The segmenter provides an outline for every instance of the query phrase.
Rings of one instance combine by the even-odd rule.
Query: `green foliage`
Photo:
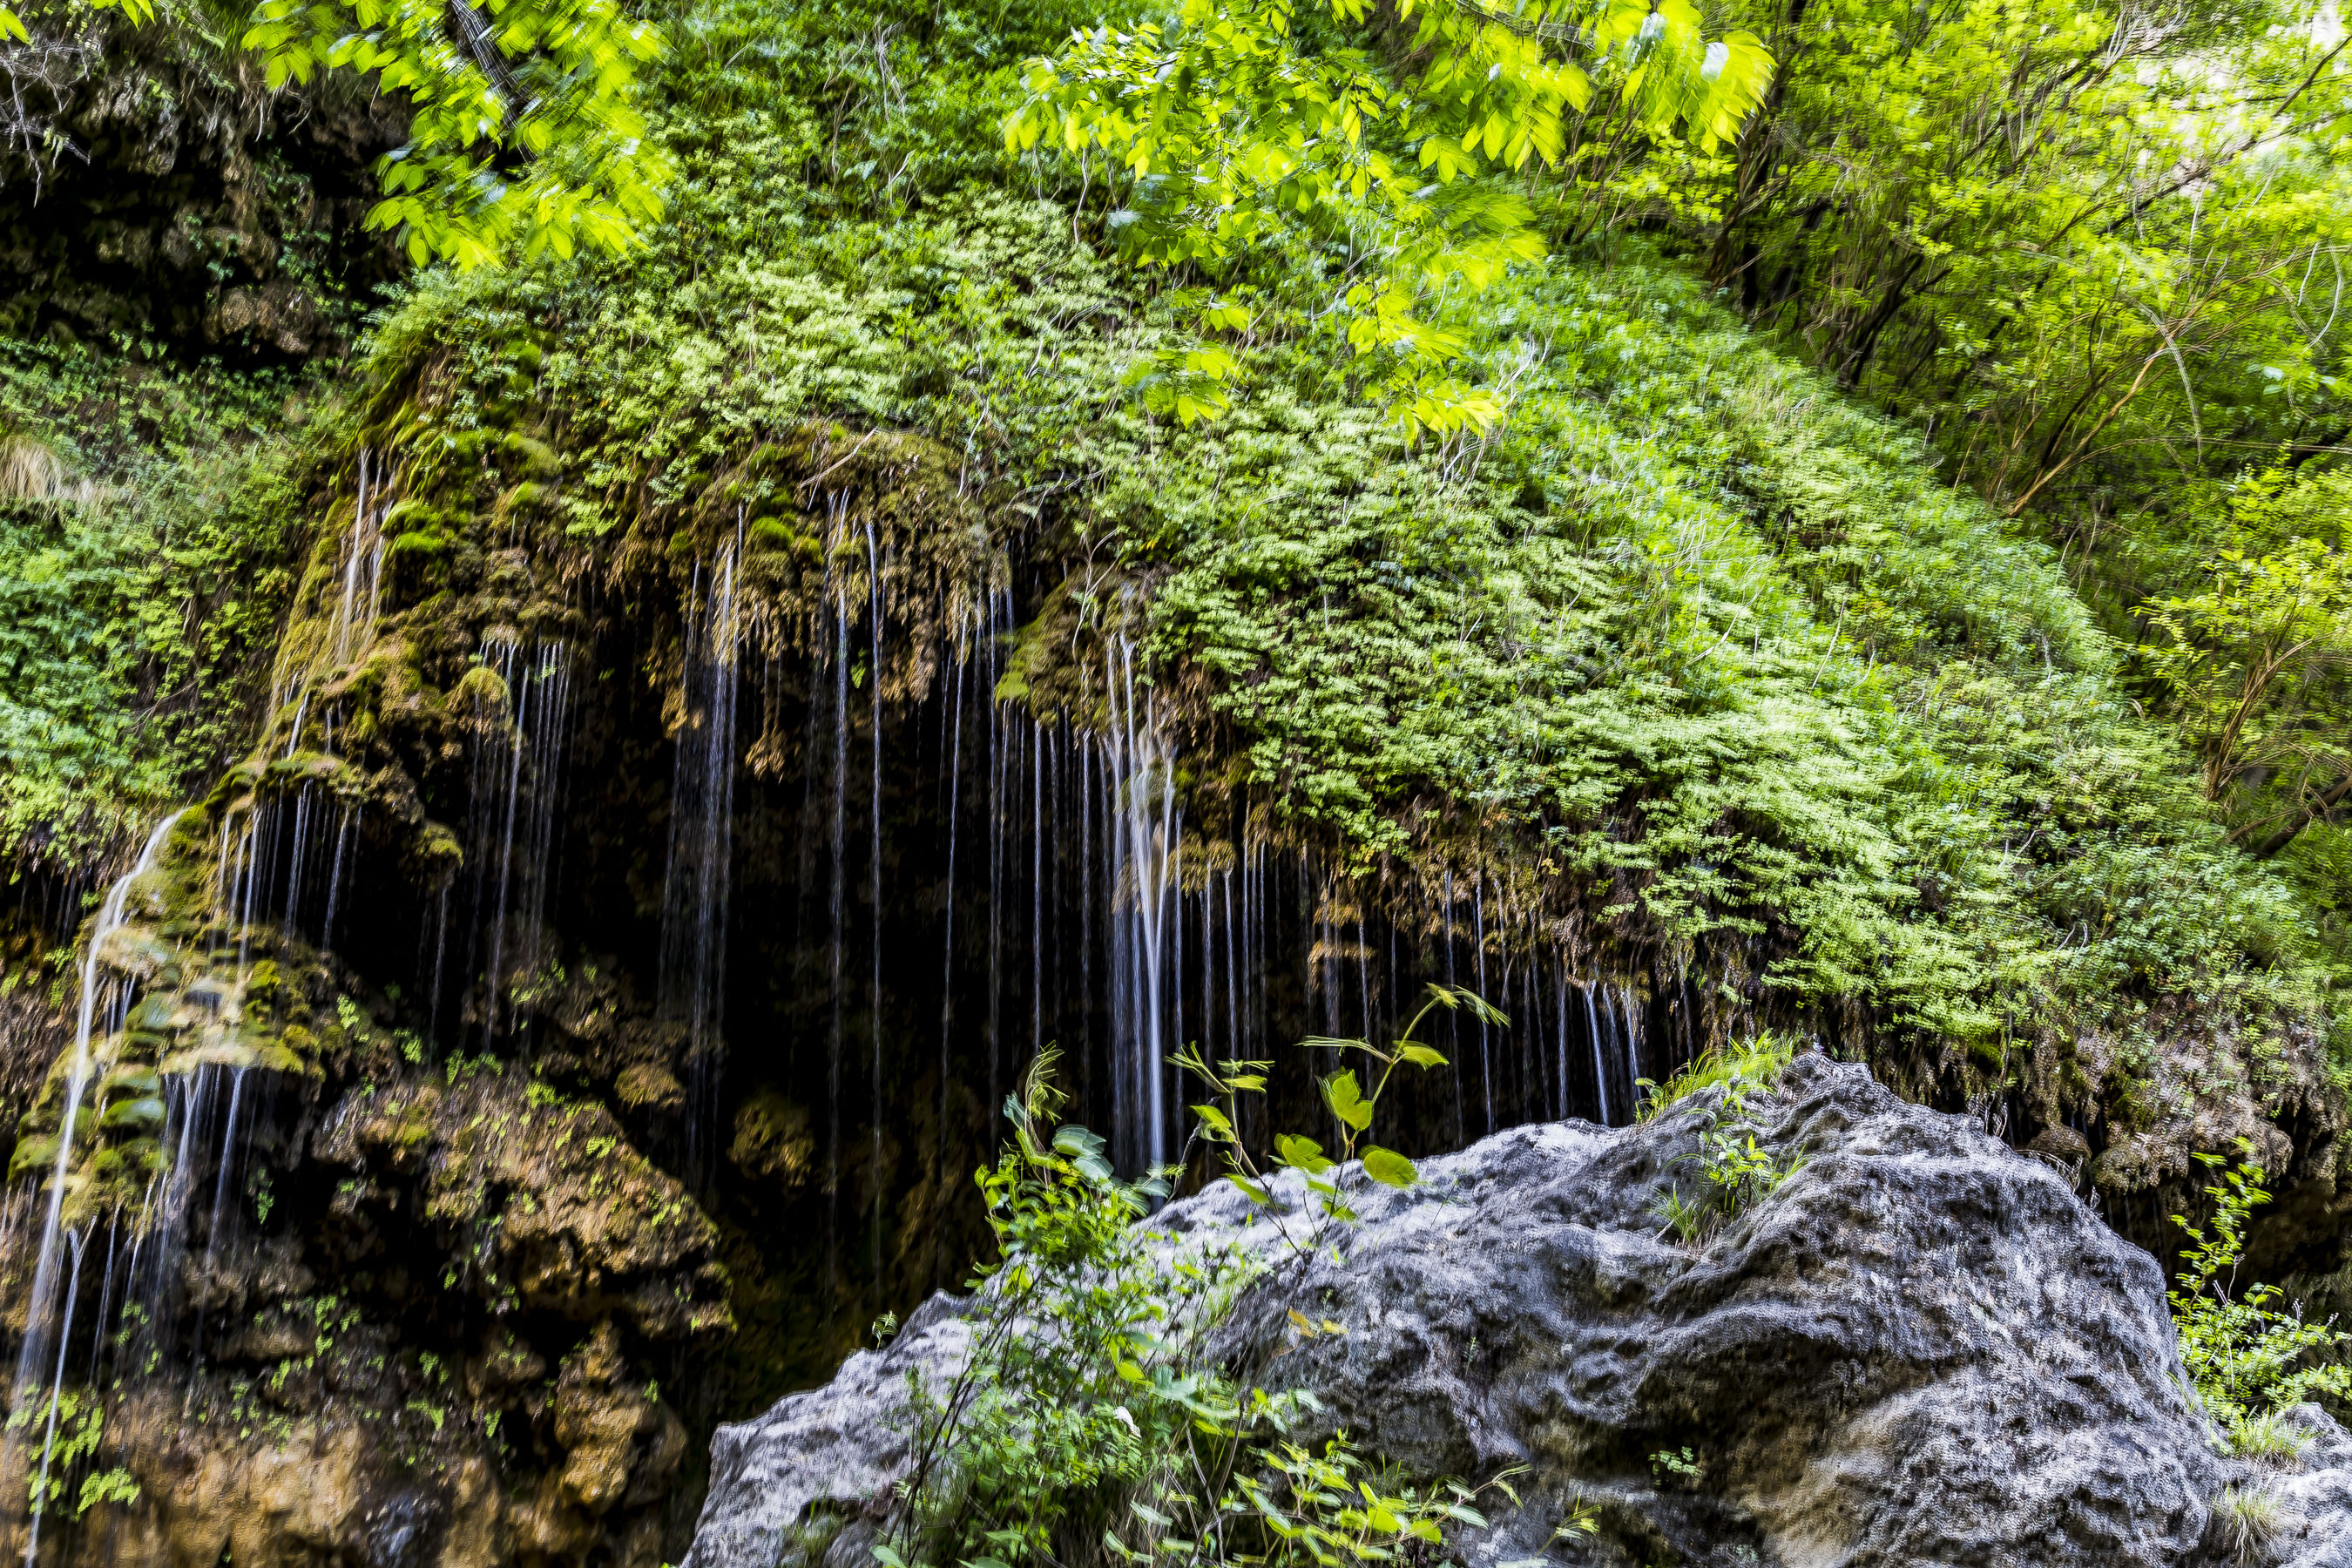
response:
[[[2347,519],[2352,517],[2352,471],[2297,475],[2275,467],[2242,479],[2230,496],[2229,522],[2188,592],[2140,605],[2152,635],[2138,653],[2144,668],[2164,688],[2174,721],[2202,762],[2205,795],[2227,803],[2240,821],[2231,837],[2245,839],[2259,857],[2277,853],[2352,790],[2352,693],[2345,683],[2352,658],[2352,584],[2346,568]]]
[[[1660,1085],[1641,1079],[1636,1085],[1645,1091],[1635,1113],[1638,1121],[1649,1121],[1696,1093],[1710,1089],[1722,1089],[1724,1107],[1736,1113],[1752,1092],[1769,1092],[1795,1055],[1795,1039],[1768,1029],[1748,1041],[1710,1047]]]
[[[1153,1194],[1118,1181],[1097,1137],[1078,1128],[1048,1129],[1061,1099],[1050,1083],[1055,1054],[1046,1050],[1031,1066],[1019,1096],[1006,1101],[1015,1138],[996,1166],[978,1174],[1000,1255],[972,1279],[989,1306],[965,1364],[947,1389],[911,1385],[919,1434],[898,1549],[944,1552],[948,1562],[982,1553],[1011,1563],[1049,1549],[1055,1526],[1100,1491],[1139,1482],[1194,1415],[1218,1408],[1216,1394],[1183,1364],[1212,1311],[1238,1282],[1227,1268],[1162,1279],[1133,1226]]]
[[[1705,188],[1685,231],[1749,310],[1799,337],[1843,381],[1933,423],[1962,473],[2011,509],[2069,493],[2079,511],[2067,524],[2095,535],[2142,503],[2149,479],[2191,477],[2241,461],[2247,445],[2301,428],[2334,396],[2333,274],[2347,213],[2334,164],[2351,76],[2325,9],[2301,1],[2184,5],[2156,26],[2126,5],[1942,0],[1897,15],[1874,0],[1772,1],[1737,11],[1783,62],[1775,95],[1730,163],[1695,170]],[[2168,504],[2149,519],[2163,532],[2179,528]]]
[[[138,839],[166,803],[181,796],[236,748],[289,595],[303,520],[293,485],[299,444],[287,434],[306,391],[286,375],[231,376],[212,366],[178,371],[126,354],[0,343],[0,416],[21,448],[37,445],[50,479],[0,502],[0,853],[19,863],[79,866]]]
[[[2196,1158],[2221,1179],[2202,1190],[2216,1206],[2208,1230],[2178,1215],[2171,1217],[2193,1245],[2182,1249],[2182,1273],[2168,1294],[2189,1378],[2226,1443],[2247,1453],[2275,1447],[2278,1431],[2263,1420],[2317,1394],[2341,1399],[2352,1395],[2352,1365],[2315,1359],[2352,1340],[2352,1335],[2273,1306],[2283,1294],[2275,1285],[2257,1284],[2239,1293],[2235,1285],[2249,1215],[2270,1199],[2250,1142],[2241,1139],[2242,1162],[2232,1166],[2223,1156],[2201,1152]]]
[[[1650,1457],[1650,1464],[1654,1475],[1663,1479],[1670,1475],[1687,1480],[1696,1480],[1701,1473],[1702,1468],[1696,1460],[1692,1448],[1685,1447],[1678,1450],[1664,1449],[1654,1452]]]
[[[30,1514],[37,1519],[56,1512],[69,1494],[76,1499],[70,1512],[76,1518],[100,1503],[136,1501],[140,1489],[134,1479],[119,1467],[102,1472],[86,1468],[104,1442],[106,1419],[105,1398],[94,1391],[58,1386],[45,1398],[24,1404],[8,1415],[7,1430],[29,1434],[19,1441],[24,1458]]]
[[[2332,983],[2305,909],[2336,841],[2323,821],[2276,876],[2247,864],[2182,770],[2170,728],[2137,712],[2116,648],[2036,535],[1930,474],[1919,433],[1860,408],[1727,317],[1705,287],[1625,239],[1608,269],[1557,258],[1419,306],[1511,413],[1499,433],[1408,444],[1283,280],[1320,253],[1287,229],[1231,254],[1232,276],[1210,290],[1193,270],[1149,290],[1108,262],[1097,164],[1009,156],[999,128],[1025,93],[1023,64],[1088,13],[1039,4],[988,23],[952,10],[920,26],[886,5],[819,17],[734,1],[673,20],[651,118],[688,169],[667,222],[625,261],[428,279],[382,329],[368,375],[423,494],[468,472],[445,456],[529,426],[562,450],[543,499],[585,541],[642,518],[683,515],[716,481],[766,505],[744,457],[818,420],[929,434],[962,457],[958,487],[996,507],[1028,506],[1148,593],[1150,656],[1201,673],[1200,700],[1237,741],[1244,784],[1365,860],[1415,854],[1405,803],[1450,800],[1598,916],[1608,942],[1755,942],[1777,996],[1850,1000],[1898,1030],[1964,1044],[1976,1072],[2003,1073],[2014,1041],[2104,1031],[2152,1052],[2185,1038],[2158,1016],[2178,1005],[2233,1021],[2215,1037],[2263,1042],[2322,1016]],[[1121,384],[1193,344],[1213,300],[1251,318],[1217,328],[1226,417],[1192,426]],[[436,399],[406,400],[428,363]]]
[[[1740,1214],[1771,1195],[1800,1167],[1797,1160],[1780,1162],[1759,1146],[1747,1110],[1750,1095],[1769,1092],[1794,1055],[1794,1041],[1768,1032],[1729,1049],[1711,1047],[1661,1086],[1639,1079],[1645,1092],[1636,1118],[1646,1121],[1700,1094],[1712,1095],[1702,1108],[1698,1151],[1684,1159],[1697,1165],[1705,1186],[1696,1196],[1685,1196],[1678,1183],[1660,1198],[1657,1212],[1668,1229],[1685,1244],[1699,1244]]]
[[[2224,1434],[2224,1446],[2230,1454],[2261,1464],[2283,1468],[2294,1465],[2311,1443],[2309,1435],[2287,1423],[2284,1412],[2274,1410],[2240,1417]]]

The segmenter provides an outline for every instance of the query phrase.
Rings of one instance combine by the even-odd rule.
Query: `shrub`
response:
[[[2181,1253],[2186,1271],[2168,1296],[2190,1383],[2226,1441],[2272,1442],[2254,1423],[2322,1393],[2340,1398],[2352,1394],[2352,1365],[2313,1359],[2352,1340],[2352,1334],[2302,1320],[2299,1310],[2283,1310],[2273,1305],[2284,1297],[2277,1286],[2258,1283],[2239,1295],[2235,1289],[2248,1215],[2272,1196],[2261,1184],[2264,1173],[2248,1140],[2239,1140],[2242,1162],[2231,1169],[2221,1155],[2200,1153],[2196,1157],[2220,1178],[2203,1190],[2216,1205],[2210,1233],[2178,1215],[2171,1217],[2193,1244]]]

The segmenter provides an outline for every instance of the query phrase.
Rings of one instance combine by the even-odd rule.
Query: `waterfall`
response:
[[[682,678],[685,709],[676,743],[660,934],[656,1006],[660,1016],[685,1027],[688,1084],[686,1136],[688,1168],[697,1185],[709,1177],[719,1076],[737,748],[736,741],[739,674],[738,581],[743,522],[740,515],[735,538],[720,549],[706,574],[697,568],[686,616]]]
[[[468,949],[481,955],[485,983],[481,1037],[484,1047],[501,1037],[501,1004],[515,1000],[514,968],[524,965],[524,986],[533,990],[552,959],[544,950],[546,908],[554,879],[554,847],[571,706],[572,658],[567,644],[545,642],[527,651],[511,640],[487,640],[477,657],[478,667],[496,674],[506,699],[504,713],[477,713],[492,733],[478,737],[473,749],[470,841],[467,857],[470,910]]]
[[[1176,803],[1173,752],[1161,730],[1156,698],[1147,684],[1139,695],[1133,650],[1124,638],[1118,638],[1107,667],[1106,770],[1110,795],[1110,882],[1115,904],[1112,922],[1114,1065],[1124,1110],[1118,1119],[1131,1165],[1147,1169],[1165,1163],[1169,1154],[1165,1060],[1176,1044],[1166,1026],[1171,908],[1178,897],[1181,824]]]
[[[944,948],[941,990],[938,1099],[932,1160],[934,1171],[943,1169],[946,1160],[955,1016],[955,943],[957,849],[962,760],[963,697],[968,676],[966,661],[959,656],[952,662],[952,695],[945,709],[948,740],[944,747],[947,779],[947,848],[942,893]],[[933,1270],[940,1272],[942,1227],[934,1227]]]
[[[330,666],[345,666],[371,642],[379,616],[385,544],[382,530],[384,482],[381,473],[373,474],[375,493],[372,506],[370,454],[362,447],[358,458],[358,492],[354,508],[353,525],[345,547],[341,592],[326,643]]]
[[[372,468],[370,452],[363,447],[358,455],[358,488],[352,527],[344,537],[338,595],[320,648],[289,676],[287,689],[278,699],[276,710],[294,703],[283,755],[290,759],[299,751],[309,712],[311,691],[320,672],[347,667],[372,641],[379,617],[386,543],[383,531],[384,477]],[[322,749],[331,748],[331,739],[322,742]]]
[[[6,1443],[14,1447],[22,1414],[36,1409],[43,1410],[38,1485],[46,1483],[50,1456],[54,1450],[67,1374],[67,1356],[82,1270],[79,1265],[87,1231],[76,1232],[66,1224],[65,1201],[94,1060],[91,1039],[101,1016],[109,1034],[120,1027],[130,1000],[129,986],[102,980],[102,953],[109,939],[124,922],[124,912],[133,882],[153,868],[160,848],[183,813],[173,812],[156,825],[131,867],[110,889],[93,923],[82,966],[74,1044],[64,1089],[58,1140],[15,1379]],[[40,1514],[37,1510],[26,1559],[30,1563],[37,1548]],[[27,1403],[45,1386],[49,1392],[45,1406]]]
[[[1582,987],[1588,1029],[1592,1051],[1597,1096],[1599,1100],[1600,1120],[1603,1125],[1614,1125],[1609,1108],[1608,1089],[1608,1071],[1603,1057],[1602,1041],[1593,997],[1594,987],[1589,984]]]
[[[848,763],[848,680],[849,640],[847,610],[836,595],[832,552],[828,551],[824,605],[833,615],[835,634],[832,654],[832,747],[827,971],[830,1013],[828,1036],[827,1263],[830,1275],[837,1249],[841,1171],[841,1102],[845,1021],[845,914],[846,886],[846,773]],[[836,526],[841,507],[835,500]]]
[[[869,607],[870,752],[870,964],[868,1029],[872,1075],[872,1096],[869,1105],[871,1214],[871,1254],[877,1269],[881,1259],[883,1219],[883,858],[882,750],[883,746],[884,626],[881,563],[871,521],[866,525]]]

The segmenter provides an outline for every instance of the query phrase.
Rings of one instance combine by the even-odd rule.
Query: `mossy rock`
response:
[[[751,521],[746,531],[747,546],[753,551],[771,551],[798,553],[804,535],[789,524],[776,518],[763,516]]]
[[[126,1173],[142,1178],[162,1171],[168,1164],[168,1157],[161,1142],[153,1138],[136,1138],[111,1146],[104,1152],[119,1160]]]
[[[562,470],[562,458],[554,449],[546,444],[521,433],[509,431],[500,442],[506,451],[520,460],[525,474],[533,479],[546,479],[555,478]]]
[[[278,1039],[256,1046],[253,1050],[253,1066],[258,1068],[293,1076],[313,1075],[319,1070],[300,1055]]]
[[[450,690],[449,696],[453,703],[461,703],[496,713],[502,718],[509,710],[511,698],[507,683],[497,670],[487,665],[476,665],[467,670]]]
[[[149,1130],[161,1128],[166,1114],[164,1102],[158,1096],[117,1100],[108,1107],[100,1120],[101,1127],[110,1130],[131,1128]]]
[[[439,531],[445,529],[447,521],[446,516],[425,499],[413,497],[400,501],[385,513],[383,520],[383,531],[397,533]]]
[[[105,1095],[153,1096],[161,1093],[162,1077],[154,1068],[132,1064],[120,1067],[107,1073],[99,1085],[100,1092]]]
[[[675,1077],[660,1066],[640,1062],[624,1070],[615,1081],[614,1089],[624,1104],[633,1109],[650,1107],[667,1110],[676,1110],[684,1104],[685,1091]]]
[[[416,531],[399,534],[387,547],[387,560],[404,565],[414,565],[436,561],[447,554],[456,541],[447,533],[436,531]]]
[[[456,833],[442,824],[427,821],[411,837],[407,846],[410,873],[421,885],[435,886],[460,871],[466,860],[464,848]]]

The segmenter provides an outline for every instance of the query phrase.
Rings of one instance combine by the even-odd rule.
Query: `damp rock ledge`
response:
[[[1521,1504],[1451,1543],[1472,1568],[1542,1555],[1559,1564],[2182,1564],[2239,1561],[2216,1507],[2231,1489],[2272,1492],[2280,1528],[2263,1560],[2295,1565],[2352,1563],[2352,1438],[2313,1406],[2293,1413],[2314,1441],[2287,1470],[2260,1469],[2217,1454],[2186,1388],[2156,1263],[2107,1229],[2052,1165],[2009,1150],[1969,1121],[1904,1103],[1855,1067],[1801,1057],[1764,1108],[1765,1144],[1805,1162],[1778,1193],[1700,1248],[1661,1239],[1654,1208],[1679,1163],[1695,1153],[1704,1100],[1614,1132],[1576,1121],[1514,1129],[1423,1166],[1425,1182],[1409,1194],[1369,1187],[1344,1261],[1281,1262],[1240,1194],[1223,1187],[1172,1205],[1155,1221],[1172,1248],[1231,1233],[1271,1262],[1220,1333],[1228,1362],[1276,1367],[1265,1382],[1308,1387],[1364,1446],[1417,1476],[1477,1478],[1528,1464]],[[970,1342],[959,1302],[936,1296],[886,1351],[856,1355],[833,1382],[716,1434],[709,1493],[687,1568],[864,1568],[907,1459],[906,1373],[951,1373]],[[1349,1331],[1281,1353],[1287,1303],[1307,1299]],[[1598,1509],[1597,1538],[1549,1540],[1572,1495]],[[1651,1455],[1688,1447],[1696,1477],[1653,1466]]]

